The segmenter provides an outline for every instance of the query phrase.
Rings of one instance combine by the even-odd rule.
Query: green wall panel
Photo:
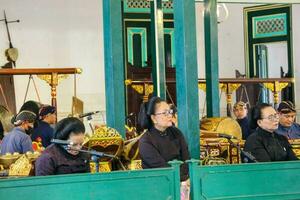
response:
[[[194,160],[190,162],[190,172],[192,189],[192,195],[193,199],[201,200],[204,199],[230,199],[234,200],[239,199],[251,200],[262,199],[278,200],[293,199],[300,199],[300,161],[264,163],[256,163],[236,165],[203,166],[198,165],[199,161]]]
[[[0,199],[3,200],[80,200],[151,200],[157,199],[158,200],[166,199],[171,200],[180,200],[179,162],[171,168],[145,170],[129,171],[120,171],[107,173],[87,174],[60,175],[52,176],[19,178],[1,179],[0,182]]]

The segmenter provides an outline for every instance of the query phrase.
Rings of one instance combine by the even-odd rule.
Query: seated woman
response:
[[[252,116],[253,120],[258,126],[254,133],[251,134],[247,139],[245,143],[244,151],[249,152],[255,157],[258,162],[284,161],[293,160],[297,160],[297,158],[292,150],[291,146],[285,136],[279,135],[275,131],[278,127],[279,121],[279,117],[275,110],[271,105],[265,103],[261,103],[263,104],[258,105],[253,109]]]
[[[172,119],[172,115],[173,113],[169,105],[158,97],[152,97],[148,103],[143,103],[140,110],[139,117],[139,123],[141,127],[147,130],[140,140],[139,143],[139,150],[143,169],[150,168],[171,167],[167,162],[175,159],[183,161],[190,159],[188,148],[185,140],[180,130],[173,126]],[[184,181],[188,179],[188,167],[186,163],[181,165],[180,176],[181,181]]]
[[[72,117],[63,119],[57,123],[54,132],[54,139],[67,140],[73,145],[69,145],[67,149],[66,146],[57,144],[52,144],[45,149],[40,157],[36,160],[35,169],[35,173],[37,176],[42,175],[51,175],[64,174],[79,173],[90,172],[89,161],[89,157],[86,153],[78,152],[82,147],[84,141],[84,137],[85,129],[84,125],[79,119]]]

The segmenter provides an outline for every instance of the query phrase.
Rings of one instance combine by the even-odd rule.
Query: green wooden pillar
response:
[[[217,8],[217,0],[204,0],[205,11],[204,18],[205,43],[205,56],[206,82],[206,86],[207,116],[210,117],[219,117],[220,115],[219,82],[218,58],[218,39],[217,16],[216,12]]]
[[[125,138],[125,107],[124,70],[123,38],[122,19],[122,11],[121,0],[104,0],[103,3],[103,18],[104,40],[105,69],[105,82],[106,104],[106,115],[107,125],[114,128]]]
[[[183,132],[188,143],[190,153],[192,158],[199,159],[200,154],[199,141],[199,113],[198,90],[198,78],[197,65],[196,34],[195,11],[195,4],[194,0],[174,0],[173,8],[174,8],[175,43],[176,55],[176,91],[177,97],[178,117],[179,129]]]
[[[166,99],[166,85],[165,81],[166,77],[165,72],[165,67],[164,44],[164,34],[163,19],[163,15],[162,0],[153,0],[151,3],[151,41],[152,57],[151,55],[152,63],[152,77],[154,85],[154,95],[157,96],[161,97],[162,99]]]

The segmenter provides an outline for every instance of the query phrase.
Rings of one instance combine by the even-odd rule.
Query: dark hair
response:
[[[65,140],[69,139],[70,134],[72,133],[76,134],[85,133],[85,127],[83,123],[77,118],[73,117],[68,117],[70,118],[65,118],[59,121],[56,126],[54,130],[54,138],[57,139]]]
[[[152,126],[153,128],[153,123],[151,119],[151,115],[155,113],[155,106],[160,103],[164,101],[158,97],[153,97],[147,102],[145,102],[141,104],[140,110],[138,116],[138,124],[144,129],[150,129]]]
[[[296,112],[296,110],[292,102],[290,101],[282,101],[279,105],[277,111],[284,114],[293,113],[291,112]]]
[[[37,117],[37,119],[38,119],[39,114],[39,110],[41,106],[42,105],[38,102],[31,100],[27,101],[21,106],[19,113],[20,112],[24,110],[27,110],[33,112]],[[34,127],[38,127],[38,120],[37,120],[35,120],[34,123]],[[12,123],[14,123],[16,115],[14,118],[13,116]]]
[[[170,107],[171,110],[173,110],[173,114],[174,116],[177,112],[177,107],[173,104],[171,104]]]
[[[269,104],[265,103],[262,103],[257,105],[252,109],[251,114],[251,128],[255,129],[258,126],[257,121],[261,119],[262,119],[262,110],[268,107],[273,107]]]

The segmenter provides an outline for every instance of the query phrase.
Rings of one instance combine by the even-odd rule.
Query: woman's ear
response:
[[[257,125],[261,125],[262,121],[262,119],[258,119],[257,121]]]
[[[157,123],[157,122],[155,118],[155,115],[151,115],[151,119],[154,125],[155,124]]]

